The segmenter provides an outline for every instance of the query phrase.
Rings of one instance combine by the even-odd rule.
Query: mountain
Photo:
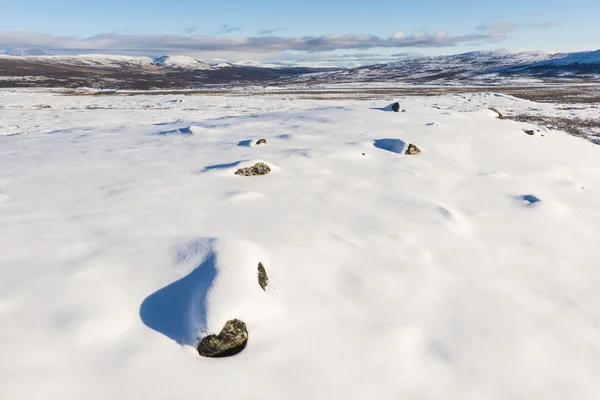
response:
[[[259,84],[276,81],[278,78],[317,72],[323,70],[311,68],[264,68],[223,63],[208,64],[186,56],[165,56],[157,58],[91,54],[87,55],[53,56],[34,56],[20,57],[0,55],[0,87],[62,87],[71,88],[88,87],[102,89],[128,89],[132,90],[196,88],[203,85],[246,84]]]
[[[560,54],[493,52],[472,52],[455,55],[420,58],[336,71],[313,74],[290,78],[290,81],[309,83],[398,82],[429,84],[465,83],[472,84],[502,84],[553,78],[579,79],[588,78],[600,79],[600,50],[592,52]]]
[[[552,54],[544,53],[516,53],[504,51],[486,52],[472,52],[455,55],[409,59],[389,63],[346,69],[323,69],[299,67],[280,67],[248,64],[242,65],[223,62],[206,63],[187,56],[165,56],[156,58],[106,55],[36,56],[35,49],[12,50],[10,54],[32,54],[26,57],[0,55],[0,87],[86,87],[116,89],[178,89],[195,88],[205,85],[270,85],[298,84],[303,85],[375,82],[389,84],[399,83],[437,85],[514,85],[562,81],[575,82],[600,81],[600,50],[588,52]]]
[[[159,66],[177,69],[200,70],[207,70],[214,69],[214,67],[208,64],[187,56],[165,56],[154,59],[154,63]]]
[[[39,56],[50,55],[43,50],[38,48],[13,48],[15,49],[10,49],[3,53],[4,55],[13,56]]]

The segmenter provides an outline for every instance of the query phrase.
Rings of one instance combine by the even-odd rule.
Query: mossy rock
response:
[[[243,321],[236,319],[227,322],[219,335],[209,335],[202,339],[197,348],[198,351],[201,356],[211,358],[218,358],[229,357],[238,354],[246,347],[248,339],[248,333],[246,325]]]
[[[407,155],[417,155],[421,153],[421,151],[417,146],[413,144],[409,144],[407,149],[405,153]]]
[[[268,284],[268,278],[265,267],[264,267],[262,263],[258,263],[258,281],[261,288],[265,291]]]
[[[265,175],[271,172],[271,170],[269,166],[263,163],[258,162],[260,163],[257,163],[253,166],[245,168],[238,169],[235,173],[235,175],[244,176],[256,176]]]

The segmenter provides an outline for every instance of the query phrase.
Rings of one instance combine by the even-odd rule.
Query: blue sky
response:
[[[0,0],[0,48],[23,47],[40,47],[54,53],[111,53],[153,55],[164,54],[188,54],[203,59],[219,58],[236,59],[318,58],[318,54],[341,56],[352,54],[370,54],[385,57],[398,53],[447,54],[474,50],[503,48],[554,51],[594,50],[600,48],[600,2],[589,0],[556,1],[552,0],[508,0],[497,2],[466,0],[456,1],[426,0],[404,1],[310,0],[296,1],[250,0],[94,0]]]

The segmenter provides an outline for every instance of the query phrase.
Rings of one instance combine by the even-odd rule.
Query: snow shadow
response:
[[[374,141],[373,145],[377,148],[387,151],[399,154],[403,154],[406,148],[407,143],[399,139],[392,139],[386,138],[388,139],[378,139]]]
[[[194,134],[193,133],[190,128],[191,127],[186,127],[182,128],[173,130],[159,132],[158,134],[159,136],[172,135],[190,136]]]
[[[240,147],[252,147],[253,140],[243,140],[239,142],[237,146]]]
[[[520,200],[524,205],[529,206],[533,206],[541,202],[541,199],[536,196],[532,194],[526,194],[528,195],[517,196],[517,200]]]
[[[217,275],[216,262],[216,256],[210,249],[204,260],[189,274],[183,278],[161,289],[147,297],[140,306],[139,314],[142,321],[149,328],[164,335],[181,345],[196,346],[200,337],[207,329],[207,305],[208,295]]]
[[[201,171],[206,172],[216,170],[226,169],[236,167],[242,162],[239,161],[237,162],[223,164],[219,164],[208,166],[207,166]]]
[[[385,107],[379,107],[381,108],[374,107],[370,108],[370,110],[374,110],[388,112],[394,112],[393,107],[395,103],[393,103]]]

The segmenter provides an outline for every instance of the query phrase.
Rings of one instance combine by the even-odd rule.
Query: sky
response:
[[[465,0],[456,1],[428,0],[401,1],[331,0],[276,1],[268,0],[0,0],[0,49],[28,47],[39,48],[53,54],[74,54],[95,53],[158,56],[167,54],[192,56],[202,60],[222,59],[229,61],[246,60],[343,64],[363,64],[381,60],[426,55],[454,54],[468,51],[501,49],[564,52],[600,49],[600,2],[592,0],[572,0],[568,2],[552,0],[507,0],[500,2]]]

